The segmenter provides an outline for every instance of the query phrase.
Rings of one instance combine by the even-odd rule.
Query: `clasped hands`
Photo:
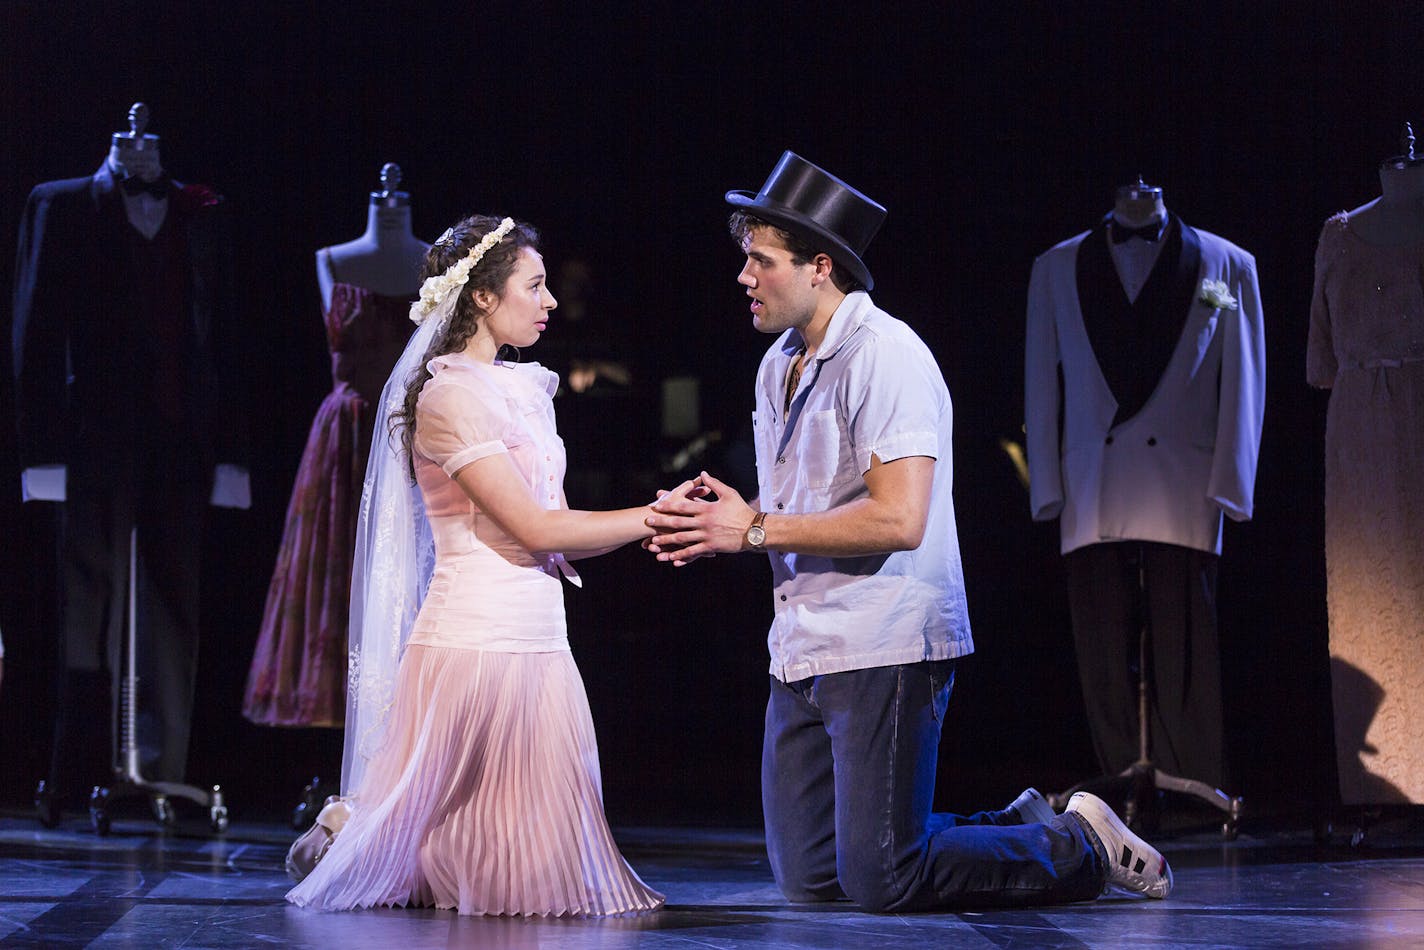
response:
[[[660,491],[645,524],[655,530],[653,536],[643,541],[642,546],[662,561],[681,567],[701,557],[746,550],[745,534],[755,515],[755,510],[732,488],[704,471],[671,491]]]

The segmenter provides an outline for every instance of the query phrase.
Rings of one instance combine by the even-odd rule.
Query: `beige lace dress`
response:
[[[1341,796],[1345,804],[1424,803],[1424,243],[1395,247],[1368,245],[1352,228],[1348,214],[1342,212],[1326,221],[1318,243],[1307,357],[1307,377],[1312,386],[1331,388],[1325,442],[1325,533],[1332,686]]]

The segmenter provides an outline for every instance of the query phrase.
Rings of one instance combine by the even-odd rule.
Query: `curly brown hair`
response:
[[[390,415],[390,436],[399,434],[410,472],[414,476],[412,448],[416,423],[416,404],[424,385],[432,376],[427,364],[435,357],[461,351],[476,332],[484,313],[474,301],[474,292],[484,290],[500,298],[524,248],[539,250],[539,235],[535,228],[525,222],[516,222],[515,227],[487,252],[471,270],[448,321],[436,334],[416,371],[407,382],[403,407]],[[499,227],[503,218],[489,215],[473,215],[463,219],[451,228],[450,237],[430,247],[421,270],[421,280],[442,274],[462,258],[484,237]]]
[[[743,246],[748,234],[755,229],[765,228],[777,235],[791,255],[792,263],[798,266],[808,264],[820,253],[827,253],[836,265],[832,270],[831,276],[833,284],[843,293],[848,294],[855,291],[865,289],[863,284],[851,274],[847,268],[835,259],[835,255],[813,244],[799,235],[748,212],[739,210],[731,213],[728,222],[729,231],[739,246]]]

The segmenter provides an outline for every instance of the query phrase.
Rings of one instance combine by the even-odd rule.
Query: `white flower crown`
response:
[[[422,324],[428,315],[447,301],[451,295],[459,292],[467,282],[470,270],[481,260],[487,251],[497,244],[515,228],[515,221],[506,216],[495,229],[489,232],[462,258],[441,274],[426,279],[420,289],[419,299],[412,304],[409,318],[418,325]],[[452,230],[448,230],[436,241],[437,245],[445,243],[452,234]]]

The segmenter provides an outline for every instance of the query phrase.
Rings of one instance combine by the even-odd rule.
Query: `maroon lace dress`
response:
[[[242,714],[254,723],[277,726],[343,726],[345,715],[349,592],[356,523],[372,432],[374,405],[414,326],[408,318],[409,301],[339,282],[334,285],[325,324],[332,360],[333,388],[318,408],[304,449],[286,515],[283,536],[268,591],[259,636],[247,680]]]

